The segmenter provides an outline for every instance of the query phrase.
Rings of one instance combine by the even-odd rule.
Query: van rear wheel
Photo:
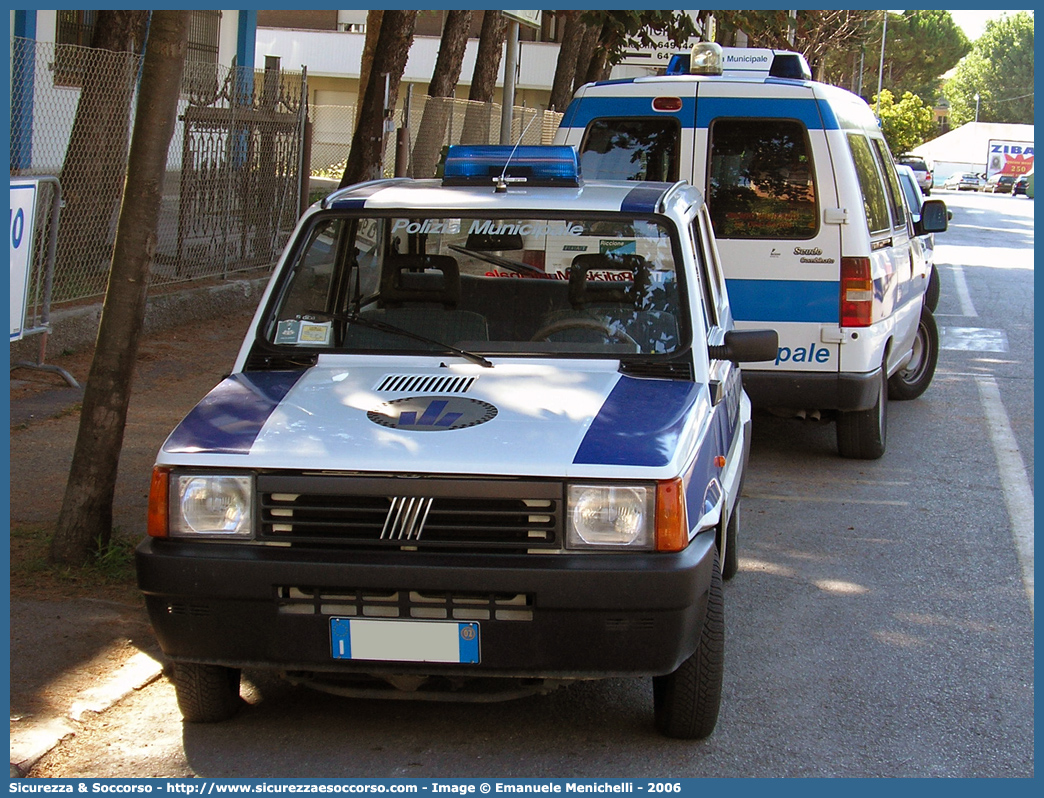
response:
[[[192,723],[212,723],[224,721],[236,714],[241,704],[239,692],[241,674],[240,670],[222,666],[193,663],[174,663],[171,679],[175,688],[177,702],[184,721]]]
[[[837,443],[839,452],[842,457],[854,459],[878,459],[883,455],[886,447],[887,423],[888,380],[886,370],[882,364],[877,399],[873,407],[860,411],[842,411],[838,413],[836,428]]]
[[[937,363],[939,351],[939,333],[933,314],[927,307],[923,307],[921,313],[911,361],[888,380],[888,393],[890,398],[900,400],[908,400],[917,398],[922,395],[932,381]]]

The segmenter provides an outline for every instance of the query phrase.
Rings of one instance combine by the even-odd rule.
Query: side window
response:
[[[678,180],[679,168],[680,126],[675,118],[650,117],[629,119],[611,118],[594,120],[587,128],[579,152],[581,171],[585,178],[598,179],[674,182]]]
[[[863,198],[868,225],[871,233],[887,231],[890,227],[889,211],[884,188],[867,138],[861,134],[849,133],[848,140]]]
[[[872,139],[881,170],[886,177],[886,181],[891,204],[893,227],[898,228],[906,225],[906,216],[902,196],[902,190],[899,184],[894,163],[888,150],[887,145],[883,139]]]
[[[710,129],[707,199],[717,238],[768,239],[807,239],[815,236],[818,228],[817,195],[810,145],[804,124],[791,119],[715,119]]]
[[[699,276],[698,285],[699,300],[703,313],[705,333],[709,333],[712,327],[717,326],[717,310],[713,295],[711,294],[707,271],[707,264],[701,246],[698,234],[698,224],[695,219],[691,225],[690,236],[690,245]]]

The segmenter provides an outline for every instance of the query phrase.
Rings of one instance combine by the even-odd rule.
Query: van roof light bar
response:
[[[530,186],[578,187],[580,183],[580,169],[575,148],[567,146],[453,145],[448,148],[443,174],[443,186],[493,186],[500,182]]]

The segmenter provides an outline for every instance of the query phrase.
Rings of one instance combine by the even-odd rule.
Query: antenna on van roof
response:
[[[496,181],[495,189],[495,193],[506,193],[507,189],[506,174],[508,166],[511,160],[522,141],[529,128],[538,116],[535,112],[533,116],[522,131],[519,137],[507,158],[501,173]]]

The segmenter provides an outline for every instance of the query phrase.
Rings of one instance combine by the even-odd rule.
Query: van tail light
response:
[[[170,468],[155,466],[152,472],[147,513],[147,534],[151,537],[164,538],[168,537],[169,529],[168,521]]]
[[[866,327],[871,326],[874,291],[869,258],[842,257],[841,262],[840,316],[840,326],[845,327]]]

